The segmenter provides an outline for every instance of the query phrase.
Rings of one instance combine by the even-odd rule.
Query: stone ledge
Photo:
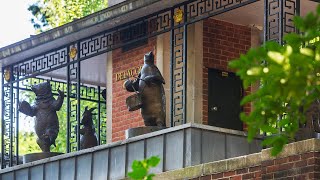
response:
[[[187,179],[214,174],[218,173],[225,172],[251,167],[259,166],[261,163],[261,153],[257,153],[244,156],[229,159],[217,161],[209,163],[202,164],[177,170],[170,171],[158,174],[154,177],[155,180],[168,179]]]
[[[162,173],[156,175],[154,179],[157,180],[168,179],[190,179],[208,175],[237,170],[238,169],[248,168],[257,166],[261,165],[262,161],[272,160],[278,158],[286,157],[294,155],[306,153],[311,152],[320,152],[320,139],[309,139],[303,141],[292,143],[285,146],[282,152],[278,156],[274,157],[270,156],[271,149],[266,149],[259,153],[252,154],[239,157],[222,160],[209,163],[202,164],[177,170],[169,171]]]
[[[262,150],[261,155],[261,159],[262,161],[273,160],[273,159],[286,157],[301,154],[307,152],[320,152],[320,139],[318,139],[312,138],[314,139],[309,139],[301,141],[288,144],[284,146],[283,150],[280,154],[275,157],[270,155],[271,154],[271,150],[270,148]]]

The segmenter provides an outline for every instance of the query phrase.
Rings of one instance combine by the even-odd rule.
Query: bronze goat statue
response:
[[[82,135],[80,139],[80,149],[84,149],[92,147],[99,145],[98,144],[97,138],[95,134],[95,130],[92,118],[92,116],[96,114],[93,114],[92,111],[96,109],[95,107],[88,110],[88,106],[86,106],[83,115],[80,125],[83,125],[83,127],[84,128],[80,129],[80,134]]]

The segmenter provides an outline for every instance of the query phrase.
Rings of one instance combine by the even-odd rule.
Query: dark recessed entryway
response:
[[[240,105],[240,101],[242,97],[243,92],[242,83],[239,77],[234,74],[234,73],[222,71],[214,69],[209,69],[208,76],[208,124],[214,126],[238,130],[243,130],[243,124],[240,119],[239,115],[242,109]]]

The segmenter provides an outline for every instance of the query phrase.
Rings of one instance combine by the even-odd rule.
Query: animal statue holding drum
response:
[[[38,137],[37,143],[43,152],[50,152],[50,146],[52,145],[56,146],[55,143],[59,130],[59,124],[58,117],[56,111],[59,111],[63,103],[64,93],[58,89],[59,94],[57,100],[53,96],[50,83],[48,82],[38,84],[34,85],[31,89],[36,95],[35,103],[31,106],[28,102],[24,101],[19,103],[19,111],[31,117],[35,116],[35,131]]]
[[[165,84],[165,81],[159,70],[154,63],[154,56],[152,51],[144,55],[144,64],[138,76],[135,80],[128,80],[124,82],[124,86],[127,91],[132,92],[138,91],[135,95],[127,98],[127,105],[129,108],[129,110],[136,110],[141,108],[141,114],[144,120],[145,126],[153,126],[166,127],[166,109],[165,94],[163,84]],[[134,98],[134,101],[130,100]]]

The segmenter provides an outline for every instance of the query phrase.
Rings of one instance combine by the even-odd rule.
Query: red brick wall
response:
[[[148,44],[132,49],[123,53],[121,49],[117,49],[112,52],[112,57],[113,61],[112,64],[113,68],[112,83],[113,83],[112,88],[112,93],[113,97],[112,102],[112,142],[113,142],[125,139],[125,130],[129,128],[144,126],[144,123],[139,110],[131,112],[128,111],[125,101],[128,96],[132,95],[132,93],[126,91],[123,87],[124,80],[116,81],[116,74],[125,70],[135,67],[142,66],[143,62],[144,54],[152,50],[156,57],[155,47],[156,45],[156,38],[152,38],[148,40]]]
[[[320,180],[320,152],[309,152],[298,155],[295,155],[277,159],[264,161],[260,164],[254,167],[248,167],[231,171],[202,176],[201,177],[193,178],[193,180],[250,180],[267,180],[272,179],[295,180]]]
[[[230,23],[213,19],[207,19],[203,21],[203,124],[208,124],[208,68],[213,68],[226,71],[232,72],[232,70],[228,68],[228,62],[233,59],[238,58],[242,54],[247,52],[251,46],[251,29],[245,26],[237,25]],[[250,111],[250,106],[246,106],[243,111],[247,112]],[[250,89],[246,90],[250,92]]]
[[[303,180],[310,179],[315,179],[319,180],[320,178],[320,152],[308,152],[310,153],[306,153],[299,155],[295,155],[278,159],[266,161],[262,162],[262,170],[261,168],[262,175],[262,179],[281,179],[279,178]]]

